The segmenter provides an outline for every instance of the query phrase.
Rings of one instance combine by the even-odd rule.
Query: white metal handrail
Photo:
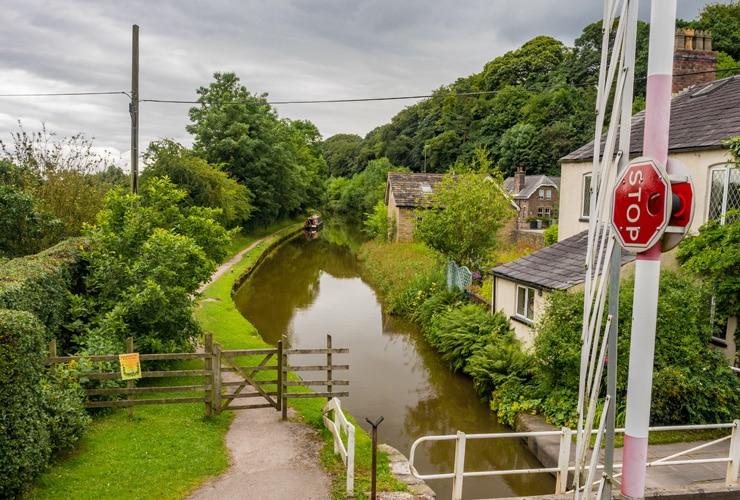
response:
[[[462,500],[463,478],[468,477],[498,476],[524,474],[547,473],[556,475],[555,494],[567,493],[566,485],[568,473],[576,470],[576,465],[570,465],[572,437],[572,430],[564,427],[560,430],[503,433],[469,434],[459,431],[455,435],[425,436],[418,439],[410,446],[409,463],[411,474],[418,479],[453,479],[452,500]],[[465,471],[465,449],[467,440],[476,439],[497,439],[539,437],[553,437],[560,436],[560,447],[557,466],[523,469],[480,471]],[[737,484],[740,473],[740,419],[731,423],[702,425],[651,427],[649,432],[724,429],[732,429],[732,434],[691,448],[675,454],[646,463],[646,467],[651,467],[709,463],[728,463],[725,484]],[[415,467],[416,450],[421,443],[435,441],[455,441],[455,457],[453,473],[421,474]],[[673,459],[728,440],[730,441],[728,455],[712,458],[681,460]],[[615,429],[615,433],[624,433],[625,428]],[[596,470],[603,470],[603,465],[596,463]],[[613,468],[621,469],[623,465],[614,463]],[[586,472],[597,462],[593,461],[591,466],[586,466]],[[599,430],[593,430],[590,434],[597,434]]]
[[[355,442],[355,427],[349,422],[341,409],[340,399],[332,398],[323,406],[323,418],[324,424],[332,433],[334,437],[334,454],[339,453],[346,467],[346,491],[347,497],[352,497],[354,493],[354,464]],[[347,437],[347,445],[345,446],[342,436],[342,430]],[[333,411],[334,416],[333,420],[326,415]]]

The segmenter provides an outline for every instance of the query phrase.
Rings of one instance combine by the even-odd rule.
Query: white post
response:
[[[738,481],[738,476],[740,469],[740,420],[735,420],[731,438],[729,455],[730,461],[727,467],[726,484],[736,484]]]
[[[624,498],[631,499],[644,498],[653,367],[654,361],[655,333],[660,269],[661,241],[651,248],[638,254],[636,264],[627,395],[626,428],[624,440],[623,477],[621,492]],[[651,8],[651,24],[643,154],[667,165],[674,36],[677,0],[653,0]]]
[[[466,436],[464,432],[458,431],[457,436],[455,454],[452,500],[462,500],[463,484],[465,461]]]
[[[346,484],[346,493],[348,498],[352,498],[354,495],[354,465],[355,443],[355,430],[354,426],[348,423],[346,429],[348,437],[347,462],[346,467],[346,473],[347,477]]]
[[[562,427],[560,440],[558,466],[559,471],[557,472],[555,494],[563,494],[567,492],[568,471],[569,469],[570,452],[572,441],[572,430],[567,427]]]

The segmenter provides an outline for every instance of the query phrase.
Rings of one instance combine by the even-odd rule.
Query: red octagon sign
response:
[[[632,160],[616,179],[612,200],[612,226],[622,247],[630,251],[637,252],[645,251],[655,245],[663,235],[670,217],[671,203],[671,189],[665,169],[655,160],[644,157]]]

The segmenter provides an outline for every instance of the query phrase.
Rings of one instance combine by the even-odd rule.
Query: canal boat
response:
[[[309,231],[317,231],[321,229],[323,225],[323,221],[320,215],[314,214],[307,218],[304,225],[304,230]]]

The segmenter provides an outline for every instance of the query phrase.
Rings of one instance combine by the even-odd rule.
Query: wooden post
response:
[[[280,375],[279,376],[280,380],[279,384],[281,388],[280,391],[280,395],[281,417],[283,421],[287,420],[287,385],[285,384],[287,380],[287,355],[284,353],[282,340],[278,340],[278,367]]]
[[[331,395],[333,387],[331,384],[333,374],[332,369],[332,354],[331,350],[332,346],[332,339],[331,335],[327,334],[327,349],[329,350],[327,353],[327,380],[329,383],[327,386],[327,391],[329,394],[326,399],[331,401],[332,397]]]
[[[209,417],[212,415],[213,403],[213,359],[212,355],[213,351],[212,334],[207,332],[204,337],[204,351],[206,355],[204,359],[204,368],[206,372],[205,379],[205,385],[211,387],[211,389],[206,389],[204,396],[205,416]]]
[[[51,340],[49,343],[49,356],[54,359],[57,355],[56,344],[56,340]],[[56,374],[56,367],[57,363],[53,361],[50,365],[50,370],[52,374]]]
[[[213,406],[217,415],[220,415],[221,411],[221,394],[222,390],[221,385],[221,347],[219,342],[213,345],[213,359],[212,363],[213,367],[212,374],[213,372]]]
[[[133,404],[134,396],[133,392],[134,386],[134,380],[130,378],[127,382],[127,386],[129,393],[127,396],[127,400],[132,402],[128,410],[128,415],[130,418],[134,416],[134,408]],[[133,353],[133,337],[128,337],[126,341],[126,353]]]

